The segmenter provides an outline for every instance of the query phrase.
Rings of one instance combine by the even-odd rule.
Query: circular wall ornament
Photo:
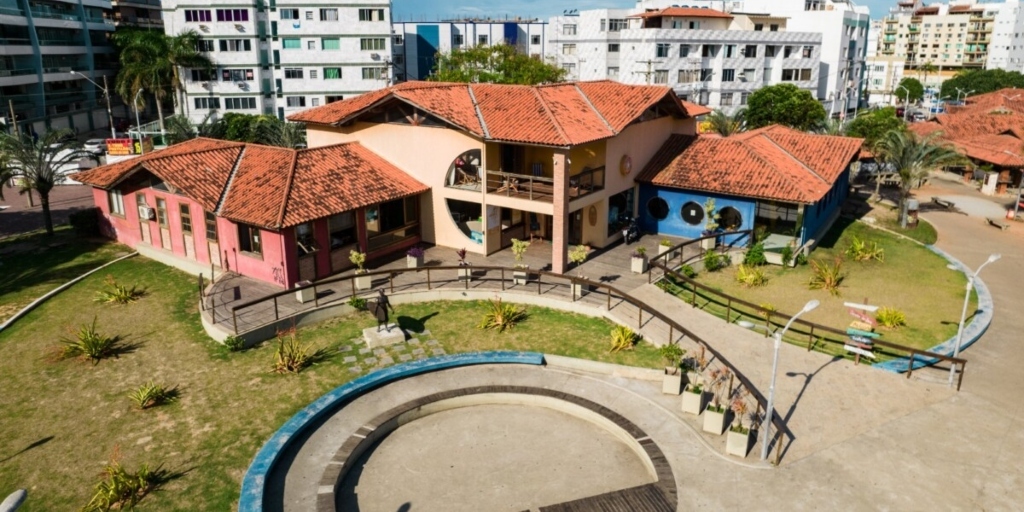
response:
[[[597,209],[595,205],[591,205],[588,211],[588,219],[589,223],[592,227],[596,226],[598,215]]]
[[[630,174],[632,167],[632,162],[631,158],[628,154],[624,154],[620,160],[620,173],[624,176]]]

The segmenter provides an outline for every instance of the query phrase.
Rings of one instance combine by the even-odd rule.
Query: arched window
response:
[[[683,205],[680,211],[680,214],[683,221],[690,225],[698,225],[703,221],[705,214],[703,207],[697,202],[690,201]]]
[[[663,199],[659,197],[654,197],[647,202],[647,211],[649,215],[656,220],[660,221],[666,219],[669,213],[669,208],[667,202]]]
[[[741,228],[743,220],[739,211],[732,207],[724,207],[719,212],[719,224],[721,228],[731,231],[739,230]]]
[[[475,149],[464,152],[455,158],[449,168],[445,183],[447,187],[457,188],[478,191],[483,180],[482,174],[481,155],[481,150]]]

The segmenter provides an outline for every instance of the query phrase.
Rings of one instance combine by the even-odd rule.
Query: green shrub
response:
[[[822,261],[811,261],[812,275],[809,281],[809,288],[826,290],[835,297],[839,295],[839,287],[846,276],[842,271],[842,259],[837,257],[832,264]]]
[[[100,212],[99,208],[93,207],[72,212],[69,216],[69,223],[77,236],[84,237],[94,237],[100,235],[99,222],[99,218]]]
[[[127,304],[134,302],[145,295],[145,289],[139,289],[136,284],[130,287],[118,283],[112,275],[107,275],[104,281],[104,288],[97,293],[96,302],[104,303]]]
[[[526,308],[512,304],[504,304],[499,296],[499,298],[489,301],[489,309],[483,316],[478,328],[483,329],[495,329],[501,332],[514,328],[516,324],[527,318]]]
[[[172,402],[178,399],[178,393],[177,387],[167,388],[149,381],[127,395],[135,404],[140,409],[145,409]]]
[[[795,261],[797,265],[801,266],[806,265],[808,264],[808,260],[807,255],[803,252],[801,252],[796,255]]]
[[[788,267],[793,260],[793,248],[789,245],[785,245],[781,251],[781,260],[784,267]]]
[[[93,496],[87,505],[82,508],[82,512],[104,512],[112,510],[132,510],[148,494],[170,479],[169,474],[159,466],[155,469],[151,469],[147,464],[143,464],[136,472],[127,471],[120,463],[116,450],[115,455],[103,468],[102,480],[95,485]]]
[[[231,352],[237,352],[243,350],[245,345],[244,339],[234,335],[229,335],[223,342],[224,346],[228,348]]]
[[[348,304],[350,306],[357,310],[361,311],[367,309],[367,300],[364,298],[354,296],[349,299]]]
[[[679,368],[682,359],[686,352],[686,351],[677,344],[671,342],[660,347],[659,352],[665,361],[667,366],[673,368]]]
[[[79,327],[77,331],[72,331],[72,337],[64,337],[60,340],[63,345],[60,354],[63,358],[81,357],[91,360],[95,365],[102,359],[117,355],[119,348],[119,337],[111,337],[100,334],[96,328],[97,320],[95,316],[93,322]]]
[[[758,267],[741,264],[737,269],[735,276],[735,280],[746,288],[757,287],[763,286],[767,284],[768,278],[764,269]]]
[[[683,265],[680,270],[680,273],[688,278],[692,279],[696,277],[697,273],[692,266],[688,265]]]
[[[314,348],[312,344],[303,345],[298,341],[294,329],[278,333],[278,345],[275,351],[275,361],[271,370],[276,373],[299,373],[304,369],[325,359],[328,354],[322,349]]]
[[[707,251],[704,255],[703,259],[704,269],[709,272],[715,272],[727,266],[727,258],[712,251]]]
[[[758,242],[751,247],[745,254],[743,264],[747,266],[762,266],[768,263],[764,253],[764,243]]]
[[[610,352],[613,353],[625,350],[632,350],[635,345],[639,340],[640,336],[632,330],[627,327],[619,325],[613,328],[611,332],[611,338],[612,342]]]
[[[898,329],[898,328],[906,325],[906,316],[903,311],[890,307],[883,307],[879,308],[876,314],[876,320],[881,326],[892,329]]]
[[[855,236],[852,240],[850,247],[846,251],[846,255],[852,258],[856,261],[869,261],[873,260],[883,262],[884,260],[884,250],[878,246],[877,242],[866,242]]]

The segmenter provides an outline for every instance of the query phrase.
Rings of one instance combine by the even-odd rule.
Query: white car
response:
[[[83,149],[87,151],[96,155],[103,155],[106,151],[106,139],[90,139],[85,142]]]

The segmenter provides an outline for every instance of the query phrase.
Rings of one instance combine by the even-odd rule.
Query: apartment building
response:
[[[395,82],[410,80],[426,80],[434,69],[437,52],[446,53],[458,48],[504,43],[514,46],[522,53],[540,57],[544,55],[548,43],[547,22],[535,19],[517,18],[508,20],[466,19],[431,22],[393,22],[393,59]]]
[[[9,122],[12,110],[22,132],[43,134],[48,129],[71,129],[82,132],[108,127],[108,117],[103,92],[84,78],[89,78],[101,85],[104,76],[111,78],[110,87],[117,68],[116,54],[107,37],[115,28],[110,16],[111,5],[109,0],[44,1],[30,0],[0,0],[0,100],[2,115]],[[115,105],[115,115],[123,115],[121,108]]]
[[[209,0],[199,5],[183,0],[164,0],[165,33],[174,35],[191,28],[203,37],[201,48],[216,64],[214,71],[187,70],[184,78],[187,101],[177,109],[197,121],[212,113],[219,115],[229,112],[275,115],[282,119],[289,114],[385,87],[392,81],[391,58],[391,7],[389,2],[380,0],[351,0],[343,4],[320,0],[243,1]]]
[[[895,94],[896,87],[904,77],[906,63],[901,57],[877,55],[866,57],[866,75],[864,89],[867,96],[866,100],[869,106],[894,105],[897,101]]]
[[[817,33],[789,31],[786,18],[766,15],[682,7],[667,7],[656,9],[615,10],[611,9],[592,10],[552,18],[550,24],[551,39],[548,51],[568,73],[570,80],[613,79],[626,84],[651,84],[671,86],[682,99],[731,113],[743,108],[752,92],[765,85],[791,83],[816,94],[822,35]]]
[[[117,27],[128,26],[162,31],[164,27],[160,0],[112,0],[113,19]]]

